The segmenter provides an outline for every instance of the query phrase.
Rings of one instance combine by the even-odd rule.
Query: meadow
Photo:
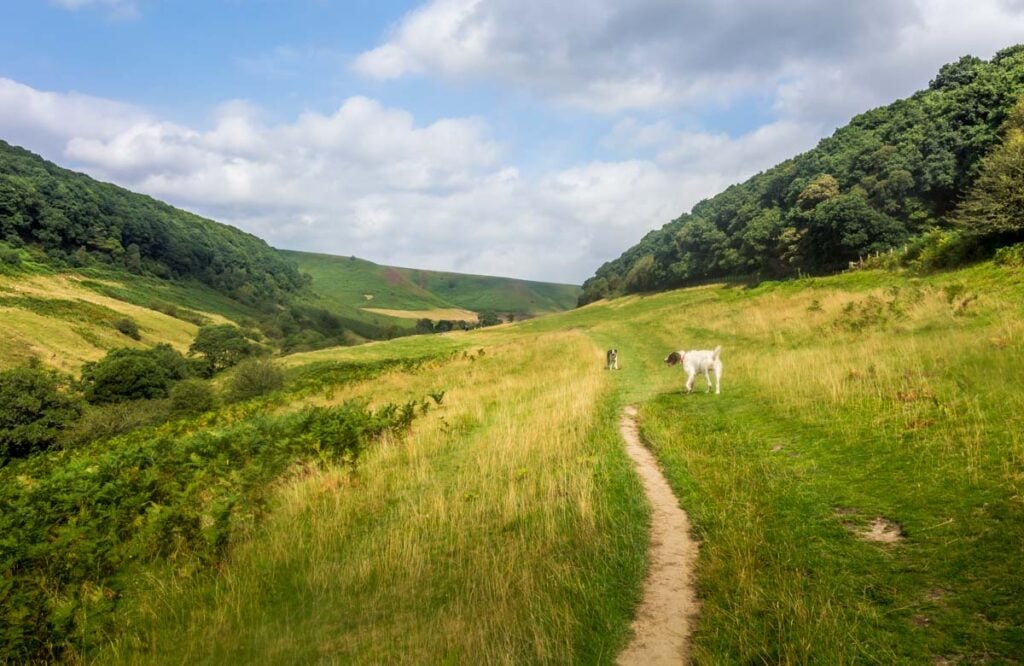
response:
[[[725,284],[598,302],[576,310],[511,325],[289,355],[282,360],[291,378],[286,389],[248,408],[164,426],[185,434],[245,427],[247,414],[288,424],[306,410],[417,404],[417,417],[359,448],[357,458],[300,451],[268,471],[254,519],[229,535],[211,566],[195,566],[201,555],[146,553],[120,581],[99,640],[77,655],[101,663],[610,663],[626,643],[645,568],[648,512],[615,427],[623,405],[638,405],[641,432],[661,463],[702,544],[696,577],[702,606],[691,648],[695,663],[1012,663],[1024,653],[1024,492],[1024,394],[1024,282],[1019,268],[983,264],[919,279],[877,270],[759,285]],[[661,362],[668,351],[718,345],[725,365],[722,395],[680,393],[684,377]],[[612,345],[621,351],[620,372],[603,370],[603,351]]]

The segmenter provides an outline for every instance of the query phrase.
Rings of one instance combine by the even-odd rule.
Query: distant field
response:
[[[393,317],[412,319],[421,319],[425,318],[433,320],[443,320],[475,322],[478,318],[478,313],[466,310],[451,308],[446,309],[442,308],[427,310],[407,310],[372,308],[361,308],[365,311]]]
[[[281,251],[284,255],[298,263],[299,267],[313,277],[313,290],[318,304],[357,316],[359,312],[410,311],[453,309],[478,313],[493,312],[497,314],[532,315],[561,311],[575,307],[580,290],[578,286],[495,277],[388,267],[358,258],[290,251]],[[400,325],[409,326],[417,316],[388,313],[389,317],[398,318]]]

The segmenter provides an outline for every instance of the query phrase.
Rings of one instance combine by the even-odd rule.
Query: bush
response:
[[[56,444],[63,430],[81,415],[81,407],[78,401],[64,390],[64,383],[58,375],[36,364],[0,372],[0,463],[11,458],[23,457],[35,452],[47,449]]]
[[[149,349],[120,348],[111,350],[101,361],[84,364],[82,371],[82,385],[87,401],[97,404],[166,397],[171,382],[189,377],[191,373],[188,362],[169,345],[162,344]]]
[[[131,432],[139,428],[156,425],[166,422],[169,417],[169,400],[135,400],[131,401],[88,406],[83,413],[81,418],[66,432],[63,441],[70,445],[78,446],[95,441],[108,439]]]
[[[113,324],[114,328],[123,334],[135,340],[140,340],[141,337],[138,325],[133,319],[126,317],[115,320]]]
[[[994,262],[998,265],[1006,267],[1015,267],[1020,268],[1024,267],[1024,243],[1020,243],[997,250],[994,257]]]
[[[0,264],[5,264],[10,266],[17,267],[20,265],[21,261],[20,253],[16,249],[8,247],[0,247]]]
[[[172,412],[176,415],[184,416],[189,415],[197,415],[215,408],[217,398],[208,382],[198,379],[185,379],[172,386],[169,393]]]
[[[242,401],[280,389],[284,384],[284,373],[271,359],[250,359],[239,364],[230,380],[228,391],[229,398],[233,401]]]
[[[941,230],[932,230],[919,237],[910,243],[906,255],[906,260],[910,268],[918,272],[924,273],[961,266],[976,258],[978,254],[978,248],[975,239],[966,237],[957,231]]]

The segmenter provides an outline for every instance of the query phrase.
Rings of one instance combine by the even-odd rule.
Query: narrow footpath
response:
[[[625,442],[627,452],[633,461],[651,508],[651,529],[649,547],[649,571],[644,586],[643,597],[632,626],[634,637],[616,661],[622,666],[653,666],[688,663],[690,637],[699,608],[694,586],[694,570],[698,555],[698,544],[691,536],[688,516],[679,506],[678,502],[654,457],[641,443],[636,420],[637,410],[631,406],[624,408],[619,430]]]

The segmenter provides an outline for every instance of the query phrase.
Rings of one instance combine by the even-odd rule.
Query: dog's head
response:
[[[673,366],[683,361],[683,356],[679,351],[674,351],[667,356],[664,361],[668,366]]]
[[[608,359],[616,359],[617,357],[617,353],[618,353],[616,349],[612,349],[608,350],[607,355]]]

